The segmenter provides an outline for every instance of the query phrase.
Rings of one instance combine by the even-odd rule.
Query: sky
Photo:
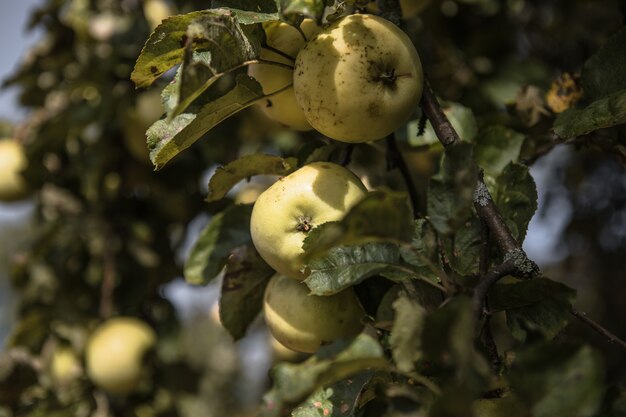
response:
[[[25,52],[37,39],[37,33],[35,32],[26,30],[26,25],[30,10],[41,2],[41,0],[24,0],[16,1],[4,0],[0,6],[0,51],[2,51],[2,59],[0,59],[0,80],[4,80],[12,73],[19,63],[22,56]],[[9,90],[0,90],[0,118],[7,119],[16,122],[23,120],[25,115],[24,111],[19,109],[16,99],[16,92],[13,88]]]

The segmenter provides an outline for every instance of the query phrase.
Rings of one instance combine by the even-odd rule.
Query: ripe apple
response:
[[[295,351],[307,353],[313,353],[323,346],[337,340],[351,337],[359,333],[363,327],[361,320],[365,314],[356,296],[351,288],[330,296],[321,296],[309,295],[309,288],[303,283],[281,275],[274,275],[265,290],[263,307],[266,321],[272,335],[284,346]]]
[[[392,23],[376,15],[347,15],[316,35],[299,53],[296,60],[294,75],[294,90],[297,101],[309,123],[317,130],[330,138],[345,142],[363,142],[380,139],[390,134],[407,121],[418,106],[423,88],[423,73],[418,53],[407,35]]]
[[[134,317],[116,317],[108,320],[98,327],[91,336],[88,342],[86,352],[86,363],[88,376],[94,384],[112,394],[121,395],[130,393],[136,389],[140,382],[143,374],[143,358],[145,354],[156,342],[156,333],[144,322]]]
[[[27,185],[20,172],[27,166],[27,159],[22,145],[17,141],[10,139],[0,139],[0,201],[10,202],[22,199],[27,195]]]
[[[49,364],[50,375],[55,383],[61,385],[66,385],[70,383],[80,376],[82,369],[77,353],[70,346],[59,346],[52,353]]]
[[[302,270],[303,241],[311,229],[321,224],[342,219],[346,212],[362,199],[367,193],[366,188],[352,172],[341,166],[330,162],[317,162],[305,166],[285,177],[281,178],[259,196],[253,208],[251,219],[251,234],[254,245],[261,256],[271,267],[280,273],[294,279],[301,280],[308,274]]]
[[[281,22],[270,22],[263,25],[266,35],[266,41],[267,45],[293,58],[291,59],[265,48],[261,52],[261,59],[289,65],[293,65],[296,55],[306,42],[302,35],[294,26]],[[283,125],[296,130],[302,131],[313,130],[297,104],[292,87],[282,92],[266,99],[259,103],[260,110],[269,118]],[[253,64],[248,67],[248,74],[252,76],[262,85],[264,94],[269,94],[277,91],[293,83],[293,70],[268,64]],[[305,19],[300,27],[305,36],[309,39],[320,29],[312,19]]]

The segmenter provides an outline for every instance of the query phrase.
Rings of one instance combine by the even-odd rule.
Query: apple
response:
[[[86,350],[86,359],[87,373],[92,382],[99,387],[112,394],[123,395],[133,392],[138,386],[144,373],[143,366],[143,358],[147,351],[154,346],[156,339],[156,333],[144,322],[134,317],[118,317],[109,319],[98,327],[90,337]]]
[[[299,362],[307,356],[300,352],[291,349],[285,346],[269,333],[269,343],[272,354],[273,361],[278,362]]]
[[[278,180],[257,198],[251,216],[251,234],[254,245],[262,258],[274,269],[281,274],[299,280],[305,279],[307,271],[302,271],[303,242],[310,230],[317,226],[327,222],[340,220],[348,211],[366,195],[367,190],[360,180],[349,170],[339,165],[328,162],[317,162],[302,167],[289,175]]]
[[[10,202],[22,199],[27,196],[28,191],[26,182],[21,175],[21,171],[26,168],[28,162],[22,145],[18,142],[12,139],[0,139],[0,201]]]
[[[300,352],[313,353],[322,346],[333,342],[337,340],[349,338],[359,333],[363,327],[362,320],[364,312],[354,292],[351,288],[330,296],[321,296],[309,295],[309,290],[306,284],[281,275],[275,275],[267,285],[264,295],[263,309],[269,330],[276,340],[289,349]]]
[[[53,381],[57,384],[62,385],[66,385],[77,379],[82,374],[82,367],[78,356],[72,348],[68,346],[58,346],[53,352],[49,364],[49,370]]]
[[[283,56],[266,48],[261,51],[260,59],[293,66],[296,55],[306,42],[301,33],[294,27],[286,23],[273,21],[263,24],[266,35],[266,44],[272,48],[280,51],[289,57]],[[282,92],[267,98],[258,104],[262,112],[269,118],[287,127],[301,131],[313,130],[298,106],[292,87]],[[253,64],[248,67],[248,74],[255,78],[262,86],[264,94],[270,94],[293,84],[293,70],[268,64]],[[312,19],[305,19],[300,27],[305,36],[309,39],[320,29]]]
[[[143,7],[144,15],[150,26],[150,29],[153,30],[166,18],[176,13],[175,12],[172,6],[168,1],[162,0],[144,0]]]
[[[390,134],[407,121],[418,106],[423,88],[423,74],[420,60],[416,50],[408,36],[392,23],[378,16],[364,14],[346,16],[316,35],[299,53],[296,60],[294,75],[294,90],[297,101],[307,120],[316,130],[335,140],[352,143],[363,142],[380,139]]]

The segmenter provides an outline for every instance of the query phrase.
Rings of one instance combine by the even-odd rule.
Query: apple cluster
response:
[[[423,74],[419,57],[410,39],[392,23],[375,15],[357,14],[346,16],[322,30],[312,20],[304,20],[299,30],[284,23],[264,24],[268,49],[263,51],[261,59],[282,64],[278,66],[266,63],[252,65],[248,72],[260,82],[267,97],[261,104],[262,111],[270,118],[294,130],[315,130],[334,140],[351,143],[374,141],[388,136],[405,123],[419,104],[423,86]],[[328,162],[317,162],[306,165],[289,175],[280,179],[260,195],[254,205],[251,220],[251,232],[253,243],[261,256],[277,273],[267,286],[264,298],[264,311],[267,324],[274,338],[288,348],[301,352],[314,353],[319,347],[354,335],[361,331],[365,314],[352,288],[330,296],[312,296],[304,281],[309,273],[303,261],[303,242],[311,230],[324,223],[339,220],[368,193],[358,177],[342,166]],[[294,65],[293,71],[284,66]]]

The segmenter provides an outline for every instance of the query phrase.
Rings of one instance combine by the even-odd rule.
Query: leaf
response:
[[[448,103],[442,106],[443,111],[462,140],[468,142],[472,142],[476,136],[478,132],[477,122],[471,109],[458,103]],[[411,146],[419,146],[439,144],[439,140],[429,120],[427,121],[423,135],[418,136],[419,128],[419,120],[413,120],[407,124],[407,131],[408,141]]]
[[[411,245],[402,245],[400,248],[402,260],[410,265],[415,272],[433,282],[439,282],[443,272],[439,269],[438,258],[439,254],[438,249],[437,237],[430,223],[424,219],[418,219],[414,221],[413,230],[413,236],[411,241]]]
[[[575,299],[576,291],[565,285],[546,278],[538,278],[530,280],[518,281],[507,284],[500,283],[492,286],[489,292],[489,308],[494,312],[506,310],[507,323],[514,337],[524,342],[529,331],[538,332],[548,339],[552,339],[568,324],[570,316],[571,302]]]
[[[260,84],[251,77],[244,75],[238,75],[236,86],[226,94],[206,104],[196,113],[182,113],[169,122],[165,120],[160,120],[154,123],[147,131],[147,140],[150,151],[150,158],[157,170],[161,168],[179,153],[188,148],[204,134],[225,119],[253,104],[264,96]]]
[[[442,239],[446,257],[450,265],[455,271],[461,275],[467,275],[478,274],[481,242],[481,227],[479,219],[474,214],[466,222],[463,227],[456,231],[455,235]]]
[[[441,369],[443,375],[449,374],[455,383],[472,388],[474,392],[482,389],[490,372],[489,368],[485,360],[474,348],[474,333],[475,325],[472,310],[472,304],[470,298],[459,296],[454,298],[440,309],[426,316],[423,327],[422,336],[422,348],[425,360],[432,366]]]
[[[353,245],[376,241],[383,242],[410,242],[412,226],[412,213],[405,193],[386,190],[369,192],[361,201],[349,210],[341,221],[326,223],[309,234],[304,242],[303,247],[305,251],[305,261],[318,257],[334,247],[339,246]]]
[[[565,344],[543,343],[532,347],[518,354],[510,372],[510,378],[513,389],[523,401],[530,403],[533,417],[586,417],[595,416],[600,407],[604,392],[604,367],[602,357],[588,346],[576,344]]]
[[[251,242],[249,225],[252,207],[248,205],[235,205],[214,216],[209,223],[201,233],[190,254],[185,264],[184,275],[187,282],[194,285],[205,285],[217,276],[225,264],[230,253],[234,248]]]
[[[392,355],[398,369],[403,372],[413,372],[415,367],[415,362],[421,358],[421,336],[424,319],[426,313],[425,309],[402,293],[400,295],[393,304],[395,312],[395,316],[390,338],[390,343],[392,350]]]
[[[244,61],[258,57],[259,53],[260,43],[250,41],[239,25],[248,25],[270,20],[278,20],[278,15],[250,12],[223,8],[218,9],[198,11],[170,17],[164,20],[151,35],[144,46],[136,62],[131,79],[139,89],[149,86],[159,77],[171,68],[182,62],[185,54],[185,48],[188,43],[193,50],[211,51],[212,72],[217,73],[223,72]],[[220,49],[222,44],[230,45],[228,49]]]
[[[525,139],[524,135],[500,125],[496,125],[488,127],[481,131],[476,139],[476,143],[474,151],[475,155],[475,159],[479,166],[484,169],[487,174],[493,177],[498,176],[509,163],[518,161],[521,149]]]
[[[623,28],[609,38],[605,44],[584,64],[582,72],[582,83],[585,94],[594,99],[603,98],[609,96],[618,91],[626,89],[626,28],[622,27]],[[564,137],[573,137],[571,136],[561,136]]]
[[[209,181],[207,201],[209,202],[216,201],[223,198],[233,186],[243,179],[256,175],[278,175],[282,176],[287,175],[292,172],[297,168],[297,162],[296,158],[283,158],[271,155],[254,154],[242,157],[222,167],[219,167]]]
[[[570,109],[560,114],[554,122],[553,131],[561,138],[572,138],[590,133],[599,129],[607,128],[626,123],[626,89],[623,89],[602,99],[595,101],[583,109]]]
[[[388,367],[382,348],[376,339],[365,333],[358,335],[349,345],[340,342],[324,347],[314,356],[300,364],[281,363],[274,367],[270,373],[278,398],[287,403],[296,403],[302,400],[321,387],[328,386],[336,382],[353,376],[367,370],[382,369]]]
[[[514,237],[519,242],[523,242],[526,234],[529,223],[536,211],[538,198],[536,186],[533,178],[530,174],[528,167],[517,163],[509,163],[504,169],[497,179],[493,194],[494,202]]]
[[[248,327],[262,310],[264,290],[269,280],[275,272],[265,263],[252,246],[242,246],[233,250],[227,261],[225,274],[223,280],[219,304],[220,320],[223,326],[235,340],[241,339],[245,334]]]
[[[311,272],[305,282],[313,295],[332,295],[375,275],[400,273],[400,277],[393,275],[397,279],[410,279],[412,271],[404,269],[400,266],[400,255],[398,246],[390,243],[372,243],[361,246],[338,247],[331,250],[327,256],[315,260],[309,264]]]
[[[431,179],[429,187],[427,211],[431,223],[440,234],[450,235],[463,226],[465,222],[473,213],[472,209],[473,193],[477,179],[477,170],[473,160],[473,152],[472,145],[461,142],[446,149],[439,173]]]
[[[310,416],[331,417],[351,417],[355,416],[356,409],[362,390],[372,377],[372,371],[364,371],[348,379],[343,380],[336,383],[327,388],[321,388],[314,393],[301,405],[294,410],[291,415],[293,417],[306,417]]]

